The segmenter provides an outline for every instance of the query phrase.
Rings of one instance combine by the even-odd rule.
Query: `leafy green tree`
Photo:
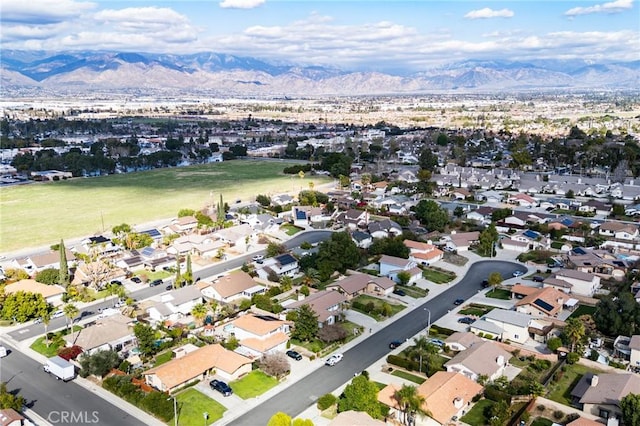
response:
[[[125,223],[122,223],[122,224],[114,226],[112,229],[112,234],[117,237],[120,238],[129,233],[133,231],[132,230],[131,226]]]
[[[193,276],[192,263],[191,256],[192,255],[188,254],[186,260],[186,269],[184,274],[183,277],[187,284],[193,284]]]
[[[136,323],[134,327],[134,333],[140,350],[142,354],[147,355],[151,355],[155,353],[156,349],[154,343],[156,339],[155,332],[151,326],[146,325],[142,323]]]
[[[256,202],[257,202],[264,207],[266,207],[270,206],[271,202],[271,199],[267,195],[259,194],[256,197]]]
[[[321,280],[325,282],[336,270],[341,273],[345,273],[346,269],[355,267],[359,264],[360,258],[360,253],[357,246],[346,231],[332,234],[330,239],[326,240],[319,246],[317,262]]]
[[[508,419],[510,408],[505,400],[501,400],[490,407],[489,414],[490,414],[489,423],[490,426],[503,426],[507,419]]]
[[[177,217],[182,217],[193,216],[195,215],[195,211],[194,209],[190,209],[187,208],[179,210]]]
[[[214,226],[214,222],[212,218],[204,213],[200,211],[199,211],[195,213],[195,217],[198,223],[198,227],[201,228],[206,227],[210,227]]]
[[[503,208],[501,209],[497,209],[492,212],[491,217],[492,221],[495,222],[502,220],[512,215],[513,214],[513,210],[508,208]]]
[[[79,311],[77,307],[72,303],[66,303],[63,308],[63,312],[67,320],[67,328],[69,328],[74,318],[78,315]]]
[[[491,257],[495,256],[495,244],[499,241],[499,236],[494,224],[492,222],[487,228],[480,233],[479,238],[478,252],[482,255]]]
[[[443,209],[433,200],[426,200],[422,199],[415,207],[415,217],[430,231],[444,231],[449,222],[449,217],[447,211]]]
[[[430,412],[424,408],[425,398],[419,394],[416,386],[410,385],[402,385],[401,389],[397,390],[394,395],[394,398],[398,403],[402,412],[402,421],[404,425],[408,425],[415,424],[414,420],[416,415],[421,416],[425,416],[430,415]]]
[[[399,271],[396,276],[398,280],[400,285],[406,286],[409,282],[411,278],[410,272],[406,271]]]
[[[365,412],[375,419],[379,419],[383,417],[380,404],[377,399],[378,386],[363,375],[358,375],[352,380],[350,384],[346,386],[338,402],[338,411],[341,412],[353,410]]]
[[[14,320],[18,322],[24,322],[33,319],[43,317],[49,310],[49,305],[45,300],[41,294],[30,293],[22,291],[18,291],[18,292],[6,295],[0,312],[2,319],[9,320]]]
[[[68,263],[65,244],[62,238],[59,247],[60,258],[59,262],[60,266],[58,279],[57,283],[66,288],[69,285],[70,281]]]
[[[620,335],[630,336],[640,333],[640,306],[635,300],[633,296],[630,292],[620,292],[617,296],[609,295],[602,298],[596,306],[596,310],[593,315],[594,321],[598,330],[608,336],[614,337]]]
[[[7,409],[11,408],[18,412],[22,412],[26,402],[25,398],[20,395],[16,393],[10,392],[7,389],[7,382],[0,382],[0,409]]]
[[[60,276],[60,270],[53,268],[48,268],[43,270],[36,273],[35,278],[36,281],[44,284],[51,285],[58,283]]]
[[[286,248],[283,244],[279,244],[274,242],[270,242],[267,246],[265,253],[267,257],[273,257],[286,252]]]
[[[427,170],[433,173],[436,169],[438,165],[439,160],[437,155],[433,153],[432,149],[426,148],[421,152],[419,159],[419,164],[421,169]]]
[[[270,418],[267,424],[267,426],[291,426],[292,422],[292,420],[290,416],[283,412],[277,412]]]
[[[640,426],[640,394],[629,393],[624,397],[620,400],[620,406],[622,413],[623,424],[626,426]]]
[[[178,288],[182,287],[183,281],[181,274],[180,258],[179,255],[176,259],[176,267],[175,265],[176,274],[173,287]]]
[[[548,349],[552,351],[552,352],[556,352],[562,345],[562,340],[558,337],[553,337],[548,339],[547,344]]]
[[[112,369],[118,366],[121,361],[117,353],[111,350],[104,350],[93,353],[92,355],[85,354],[80,357],[79,361],[81,368],[80,374],[84,377],[91,375],[98,377],[104,377]]]
[[[503,280],[502,275],[498,272],[493,272],[488,276],[488,281],[489,285],[495,288],[501,284]]]
[[[408,259],[411,250],[404,244],[404,236],[398,236],[399,237],[376,238],[368,249],[370,254],[375,255],[385,254],[388,255]]]
[[[308,304],[306,304],[297,309],[296,317],[294,323],[294,329],[292,333],[292,337],[301,341],[311,341],[317,334],[319,329],[317,316]]]

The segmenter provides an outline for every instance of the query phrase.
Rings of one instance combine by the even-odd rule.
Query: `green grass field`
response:
[[[292,178],[281,172],[288,162],[237,160],[227,162],[176,168],[167,168],[148,171],[91,178],[77,178],[66,181],[33,184],[4,188],[0,193],[0,238],[3,253],[27,247],[57,244],[60,240],[91,235],[104,230],[110,231],[113,226],[123,223],[136,226],[150,221],[175,217],[181,208],[201,209],[217,203],[221,193],[225,202],[233,206],[236,200],[253,201],[257,194],[273,195],[279,193],[308,189],[309,181],[317,185],[328,182],[327,178],[319,177]]]
[[[262,394],[278,384],[278,380],[273,377],[269,376],[263,372],[258,370],[254,370],[242,378],[228,384],[233,390],[236,395],[243,399],[247,399],[255,397]]]
[[[484,426],[488,424],[488,420],[484,414],[487,409],[494,404],[494,402],[486,399],[482,399],[476,403],[468,413],[461,418],[462,422],[472,426]]]
[[[176,395],[179,408],[178,417],[178,425],[198,425],[200,424],[209,425],[222,418],[223,414],[226,410],[226,408],[213,399],[192,388],[190,388]],[[208,413],[206,422],[203,413]],[[168,424],[173,425],[173,419]]]
[[[442,284],[447,283],[455,279],[456,275],[452,272],[446,272],[432,268],[425,268],[422,272],[423,278],[424,278],[437,284]]]
[[[400,370],[394,370],[391,374],[391,375],[399,377],[415,383],[420,384],[424,383],[426,380],[425,378]]]

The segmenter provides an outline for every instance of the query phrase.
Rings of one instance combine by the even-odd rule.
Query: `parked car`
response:
[[[38,324],[42,323],[43,320],[42,317],[39,317],[34,320],[34,324]]]
[[[110,283],[110,284],[115,285],[121,286],[122,284],[122,282],[118,280],[112,280]]]
[[[51,316],[52,319],[57,318],[63,317],[64,316],[64,312],[61,310],[57,310],[59,311],[55,311]]]
[[[395,349],[402,345],[403,342],[396,340],[389,342],[389,348],[391,349]]]
[[[158,279],[151,281],[149,284],[150,287],[154,287],[162,284],[164,282],[160,279]]]
[[[401,289],[394,289],[392,293],[400,296],[406,296],[406,292]]]
[[[489,283],[488,280],[483,280],[481,284],[483,288],[485,288],[489,287]]]
[[[233,391],[228,384],[222,381],[215,379],[210,382],[210,386],[212,389],[217,391],[221,393],[225,397],[233,395]]]
[[[537,275],[532,278],[534,282],[543,282],[545,278],[541,276],[540,276]]]
[[[429,343],[433,344],[440,347],[444,347],[445,343],[442,340],[434,338],[430,338],[432,339],[429,339]]]
[[[454,301],[454,305],[458,306],[463,304],[464,303],[464,299],[460,298],[459,298]]]
[[[264,260],[264,255],[254,255],[252,258],[252,260],[256,262],[260,262]]]
[[[519,277],[523,275],[524,275],[524,271],[518,270],[512,273],[513,277]]]
[[[302,355],[296,351],[294,350],[288,350],[286,353],[287,356],[298,361],[302,360]]]
[[[471,324],[476,321],[473,318],[469,317],[463,317],[458,319],[458,322],[463,324],[467,324],[467,325]]]
[[[171,285],[167,285],[165,288],[165,290],[169,291],[173,289],[173,285],[169,284]]]
[[[333,366],[335,365],[343,359],[343,355],[344,354],[338,353],[331,356],[326,360],[325,365],[329,366]]]
[[[5,346],[0,345],[0,358],[7,356],[9,352]]]
[[[137,284],[140,284],[142,281],[139,277],[135,276],[131,278],[131,281]]]

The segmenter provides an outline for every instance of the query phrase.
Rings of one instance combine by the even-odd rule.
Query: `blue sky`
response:
[[[106,50],[172,53],[219,52],[308,65],[330,65],[353,70],[377,70],[404,69],[413,71],[467,59],[516,60],[549,59],[584,59],[599,62],[607,60],[622,61],[640,60],[640,12],[637,0],[587,1],[576,0],[498,1],[467,0],[359,1],[215,0],[141,1],[83,0],[3,0],[0,9],[0,41],[4,49],[47,50]]]

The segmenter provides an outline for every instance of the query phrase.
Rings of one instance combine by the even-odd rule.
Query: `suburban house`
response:
[[[484,390],[483,386],[463,375],[452,372],[439,371],[417,387],[417,394],[424,398],[424,409],[430,413],[430,418],[438,425],[447,425],[455,418],[460,418],[469,410],[473,398]],[[397,421],[401,420],[401,409],[394,395],[401,387],[390,383],[378,393],[378,401],[391,408],[389,415]],[[434,422],[425,422],[430,425]]]
[[[410,249],[409,259],[414,261],[418,264],[429,265],[442,260],[444,253],[433,244],[409,240],[404,240],[404,245]]]
[[[508,340],[519,343],[525,343],[528,337],[528,328],[532,318],[531,316],[520,312],[496,308],[485,314],[482,318],[486,321],[494,324],[502,329],[502,332],[500,338],[504,341]]]
[[[172,241],[170,247],[167,248],[167,253],[174,255],[185,255],[190,253],[197,254],[210,251],[211,249],[206,247],[211,247],[216,246],[218,249],[224,246],[223,242],[217,240],[213,234],[206,234],[204,235],[191,233],[187,235],[181,236]]]
[[[46,302],[51,304],[54,306],[62,305],[62,297],[66,291],[62,286],[56,285],[49,285],[38,282],[32,279],[24,279],[7,285],[4,288],[4,294],[7,295],[19,292],[21,291],[27,293],[40,294]]]
[[[640,335],[633,335],[630,339],[629,345],[630,355],[630,361],[629,366],[637,371],[637,369],[640,369]]]
[[[369,248],[373,242],[373,237],[368,233],[360,231],[353,231],[351,234],[351,238],[358,247],[365,249]]]
[[[117,352],[121,350],[128,345],[133,344],[136,340],[132,327],[133,319],[120,314],[116,314],[99,319],[93,324],[89,325],[75,333],[64,336],[67,346],[77,345],[87,354],[105,350],[113,350]]]
[[[355,426],[353,425],[362,426],[384,426],[387,424],[381,420],[373,419],[370,415],[365,412],[359,411],[349,410],[338,413],[334,419],[327,426]]]
[[[636,394],[640,394],[640,376],[633,373],[605,373],[596,375],[590,372],[586,372],[571,391],[572,402],[578,406],[584,412],[606,419],[621,419],[621,414],[620,403],[621,399],[630,393]]]
[[[211,373],[225,380],[235,380],[251,371],[252,360],[244,356],[224,348],[219,344],[213,344],[199,348],[143,373],[147,384],[161,391],[170,393],[179,388],[196,380],[205,380]]]
[[[385,219],[380,221],[370,222],[367,228],[369,233],[374,239],[391,237],[401,235],[402,233],[402,227],[395,222],[389,219]]]
[[[499,339],[503,332],[502,328],[494,323],[481,318],[473,322],[469,327],[470,332],[483,337],[487,339]]]
[[[250,299],[254,294],[261,294],[266,291],[266,287],[257,283],[250,275],[245,272],[240,270],[236,270],[219,278],[213,283],[208,283],[201,281],[195,284],[201,289],[202,295],[208,300],[213,300],[228,303],[244,298]]]
[[[345,212],[341,213],[337,216],[336,221],[345,225],[352,231],[357,229],[366,227],[369,222],[369,212],[362,210],[350,209]]]
[[[289,310],[294,310],[304,305],[309,305],[309,306],[317,316],[319,326],[334,324],[342,313],[344,304],[347,302],[347,297],[338,291],[332,290],[325,290],[310,295],[304,299],[290,304],[285,307]]]
[[[599,226],[598,231],[599,235],[608,238],[613,238],[621,240],[625,240],[630,241],[637,240],[640,234],[639,232],[638,226],[630,224],[619,222],[615,222],[612,221],[604,223]]]
[[[472,245],[476,244],[479,240],[480,233],[477,230],[472,232],[468,232],[458,233],[455,232],[450,235],[449,240],[446,245],[449,249],[457,251],[468,251]]]
[[[521,312],[529,315],[533,317],[557,317],[562,311],[564,303],[568,300],[567,294],[552,287],[535,288],[529,287],[534,290],[516,302],[515,306],[517,312]],[[512,288],[512,294],[516,293],[525,289],[519,289],[526,286],[519,285],[518,288]]]
[[[240,316],[234,320],[222,326],[223,335],[227,337],[234,336],[239,342],[239,346],[235,351],[250,358],[260,357],[265,354],[278,351],[282,352],[286,351],[286,346],[289,339],[289,334],[291,326],[290,322],[280,320],[271,316],[247,314]]]
[[[576,270],[563,268],[557,271],[550,277],[544,280],[543,283],[544,287],[551,286],[558,287],[559,290],[568,292],[562,289],[569,289],[569,292],[584,296],[592,297],[597,289],[600,287],[600,276],[594,275]],[[561,280],[561,283],[556,282]]]
[[[460,373],[474,381],[477,381],[479,376],[483,375],[488,377],[489,382],[503,375],[509,359],[511,358],[511,354],[492,341],[483,341],[473,345],[469,348],[456,354],[453,358],[444,364],[447,372]]]
[[[267,279],[272,271],[274,273],[279,277],[286,276],[294,277],[299,271],[299,267],[298,260],[292,255],[288,253],[284,253],[274,257],[265,259],[262,264],[257,265],[256,272],[261,279]]]
[[[570,251],[567,256],[567,265],[576,270],[590,274],[595,274],[602,278],[606,279],[623,280],[628,270],[628,264],[626,260],[618,258],[613,254],[603,250],[586,250],[580,249],[578,254],[574,251]]]
[[[224,228],[214,232],[215,236],[222,241],[232,247],[237,251],[243,253],[247,251],[250,244],[257,236],[257,234],[251,226],[247,224],[240,224],[242,225],[233,226],[228,228]]]
[[[124,280],[126,276],[126,272],[122,269],[100,260],[98,260],[88,263],[81,263],[76,267],[71,284],[76,285],[82,285],[94,288],[99,291],[105,288],[110,281],[115,280]]]
[[[176,219],[172,220],[171,225],[174,229],[174,231],[181,234],[185,234],[191,232],[196,229],[198,224],[198,220],[193,216],[183,216]]]
[[[175,321],[190,314],[193,308],[197,304],[202,303],[204,297],[198,287],[192,285],[180,288],[161,295],[159,302],[155,302],[154,305],[147,309],[150,319],[157,322],[160,322],[168,320]]]
[[[43,253],[29,256],[24,258],[11,260],[11,266],[18,269],[22,269],[31,274],[42,271],[42,270],[51,268],[60,269],[60,253],[57,251],[50,251],[52,252]],[[76,259],[74,253],[68,249],[66,249],[66,256],[68,264],[72,264]]]
[[[517,193],[510,195],[507,199],[507,203],[514,204],[518,205],[522,207],[532,207],[537,206],[537,202],[534,198],[527,194],[523,193]]]
[[[332,218],[328,215],[325,215],[321,207],[305,206],[294,206],[292,209],[292,213],[293,223],[295,226],[304,227],[308,226],[314,223],[319,223],[328,221]]]
[[[475,334],[470,332],[456,332],[448,336],[444,343],[453,351],[459,352],[468,349],[475,344],[484,341]]]
[[[399,282],[398,273],[402,272],[406,272],[410,275],[409,283],[413,283],[422,276],[422,272],[420,268],[417,267],[417,263],[413,260],[405,259],[393,256],[383,255],[379,258],[380,275],[388,277],[396,282]]]
[[[32,425],[32,422],[26,423],[26,418],[12,408],[7,408],[0,410],[0,426],[22,426],[27,424]]]
[[[354,272],[348,276],[329,285],[327,289],[337,290],[346,296],[348,300],[350,300],[360,294],[368,293],[379,296],[385,296],[392,293],[396,283],[387,277],[374,277],[367,274]]]

